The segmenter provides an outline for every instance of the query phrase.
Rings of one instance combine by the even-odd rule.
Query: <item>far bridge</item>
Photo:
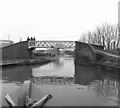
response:
[[[75,49],[75,41],[40,41],[32,40],[28,40],[28,49],[37,48],[53,48],[66,49]]]

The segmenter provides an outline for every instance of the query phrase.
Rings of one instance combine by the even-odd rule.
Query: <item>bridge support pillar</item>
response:
[[[32,48],[28,50],[29,54],[29,58],[32,59],[34,58],[34,56],[33,52],[34,48]]]
[[[60,55],[60,52],[58,47],[57,50],[57,55]]]

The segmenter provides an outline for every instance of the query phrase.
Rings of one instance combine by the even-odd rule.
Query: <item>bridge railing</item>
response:
[[[55,47],[64,49],[65,48],[70,48],[74,49],[75,47],[75,41],[41,41],[29,40],[28,43],[28,49],[35,48],[48,48]]]

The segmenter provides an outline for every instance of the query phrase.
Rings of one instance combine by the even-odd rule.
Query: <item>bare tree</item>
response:
[[[81,42],[87,43],[87,40],[86,36],[88,36],[84,33],[80,36],[82,37],[78,40]]]
[[[120,48],[119,43],[120,45],[120,28],[117,24],[116,32],[117,30],[116,35],[117,33],[117,38],[116,41],[117,39],[116,46],[117,49]]]
[[[83,36],[82,34],[82,38],[81,38],[83,42],[91,44],[101,45],[104,46],[105,49],[118,48],[118,45],[120,40],[118,38],[118,25],[112,25],[107,23],[103,23],[102,25],[98,27],[97,25],[96,29],[92,32],[90,31],[86,33],[85,32]]]

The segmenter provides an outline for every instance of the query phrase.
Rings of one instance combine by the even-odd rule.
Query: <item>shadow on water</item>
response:
[[[23,84],[24,81],[30,79],[33,74],[32,75],[33,71],[33,68],[35,68],[43,66],[44,65],[40,65],[38,64],[36,65],[32,65],[18,66],[14,66],[2,67],[2,83],[13,83],[18,85],[21,84],[19,85]],[[63,64],[57,60],[55,61],[54,62],[54,66],[55,68],[59,68],[63,66]],[[50,64],[52,63],[49,63],[49,64],[45,64],[45,66],[49,65]],[[47,70],[49,68],[48,66]]]

